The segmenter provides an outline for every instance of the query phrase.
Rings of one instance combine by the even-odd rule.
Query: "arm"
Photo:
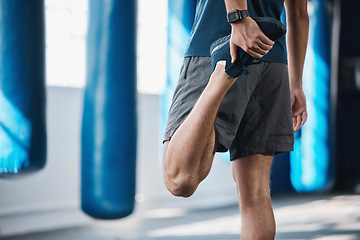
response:
[[[305,123],[307,118],[306,103],[305,95],[304,95],[302,87],[302,79],[305,56],[307,46],[309,23],[309,19],[307,11],[307,0],[285,0],[285,5],[287,17],[287,25],[288,29],[287,36],[287,44],[289,63],[289,77],[291,94],[292,104],[294,132],[300,129],[301,125]]]
[[[246,17],[235,23],[231,24],[232,29],[230,45],[230,49],[232,58],[232,62],[234,62],[236,58],[236,51],[237,47],[240,47],[246,52],[255,58],[260,58],[267,54],[272,47],[274,42],[267,38],[253,19],[249,17]],[[241,10],[247,10],[247,0],[225,0],[225,3],[227,12],[230,12],[236,9]]]

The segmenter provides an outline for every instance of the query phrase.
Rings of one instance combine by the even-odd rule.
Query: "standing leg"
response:
[[[217,65],[215,70],[211,76],[208,84],[192,110],[188,116],[176,131],[169,141],[164,142],[163,155],[163,159],[164,163],[163,168],[165,183],[169,191],[176,196],[188,197],[192,195],[201,181],[207,176],[211,168],[214,155],[215,143],[215,130],[214,128],[215,120],[220,104],[226,93],[235,81],[235,79],[230,79],[225,72],[225,68],[221,65]]]
[[[271,163],[273,156],[272,155],[262,155],[259,154],[237,159],[231,162],[233,175],[237,188],[242,217],[242,221],[241,240],[274,240],[276,230],[275,223],[270,195],[269,179]]]

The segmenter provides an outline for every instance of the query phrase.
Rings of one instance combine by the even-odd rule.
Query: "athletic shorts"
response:
[[[291,102],[289,86],[288,69],[288,65],[283,63],[263,62],[262,63],[248,66],[249,74],[240,76],[229,90],[222,101],[215,121],[216,143],[216,152],[224,152],[230,149],[230,161],[243,157],[255,154],[273,153],[274,154],[293,150],[294,136],[293,131]],[[172,104],[170,108],[167,126],[165,132],[164,141],[170,140],[175,131],[186,118],[190,112],[209,81],[212,71],[210,57],[187,57],[184,60],[179,79],[173,98]]]

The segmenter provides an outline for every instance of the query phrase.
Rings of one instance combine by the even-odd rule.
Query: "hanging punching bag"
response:
[[[45,117],[45,47],[44,24],[44,0],[38,0],[26,1],[20,0],[0,0],[0,177],[11,176],[26,173],[31,173],[44,167],[46,159],[46,140]]]
[[[330,153],[330,130],[330,111],[332,111],[330,103],[330,90],[331,38],[330,30],[331,24],[331,20],[328,13],[328,0],[311,0],[309,3],[309,15],[310,19],[308,47],[304,69],[303,86],[307,101],[308,121],[295,135],[294,151],[290,154],[291,164],[291,182],[297,192],[324,192],[330,190],[334,184],[335,164]]]
[[[87,80],[85,88],[82,133],[81,191],[81,206],[83,211],[93,217],[103,219],[114,219],[127,216],[133,211],[135,194],[136,128],[137,123],[136,118],[136,1],[120,0],[89,0],[89,24],[87,44]]]

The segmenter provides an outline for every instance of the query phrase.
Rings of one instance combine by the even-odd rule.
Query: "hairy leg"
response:
[[[201,181],[207,176],[211,168],[214,155],[215,141],[215,134],[214,125],[216,116],[221,102],[226,93],[235,81],[235,79],[230,79],[225,73],[224,65],[217,65],[215,70],[211,76],[209,82],[192,110],[188,116],[176,131],[170,140],[165,142],[163,150],[163,168],[165,184],[169,191],[176,196],[188,197],[192,195]]]
[[[275,223],[270,195],[269,179],[271,163],[273,158],[272,154],[266,155],[262,155],[254,155],[238,159],[232,161],[232,170],[234,179],[236,183],[242,218],[242,223],[241,240],[274,240],[276,230]]]

